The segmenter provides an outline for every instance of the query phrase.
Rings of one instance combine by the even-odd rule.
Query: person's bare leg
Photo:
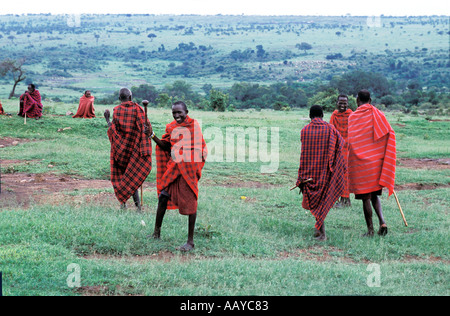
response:
[[[169,198],[167,195],[160,194],[159,200],[158,201],[158,205],[155,223],[154,233],[153,233],[152,237],[159,240],[160,236],[161,228],[164,216],[166,212]]]
[[[373,195],[371,199],[371,202],[376,214],[377,214],[379,221],[380,229],[378,232],[378,234],[384,236],[386,235],[388,231],[386,223],[384,219],[382,211],[381,202],[378,196],[377,195]]]
[[[193,215],[189,215],[188,232],[188,239],[185,245],[181,246],[179,249],[182,251],[189,251],[194,249],[194,233],[196,218],[197,215],[195,214],[191,214]]]
[[[371,203],[370,199],[364,199],[363,202],[363,209],[366,222],[368,230],[368,232],[362,236],[368,236],[370,237],[374,235],[373,225],[372,218],[372,210]]]
[[[141,211],[141,203],[139,197],[139,192],[137,189],[136,191],[133,195],[133,199],[136,207],[139,212]]]
[[[320,235],[315,238],[315,239],[321,241],[326,241],[327,239],[325,229],[325,224],[323,223],[319,230],[318,229],[319,234]]]

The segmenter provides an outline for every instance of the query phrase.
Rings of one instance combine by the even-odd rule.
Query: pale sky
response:
[[[43,13],[62,14],[130,13],[135,14],[139,13],[146,14],[189,14],[212,15],[220,14],[227,15],[341,15],[349,14],[356,16],[375,16],[383,14],[396,16],[415,15],[450,15],[450,6],[447,0],[403,0],[399,1],[393,0],[311,0],[304,1],[294,0],[148,0],[103,1],[87,0],[64,1],[44,0],[2,0],[0,7],[0,15],[9,14]]]

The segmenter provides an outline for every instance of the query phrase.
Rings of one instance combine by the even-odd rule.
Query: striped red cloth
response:
[[[396,142],[395,133],[383,113],[372,105],[365,104],[360,106],[349,118],[348,138],[349,146],[349,189],[351,193],[358,194],[362,194],[376,191],[386,187],[389,191],[389,196],[393,193],[395,181],[396,159]]]
[[[71,117],[76,118],[94,118],[96,117],[95,113],[94,104],[95,96],[87,97],[84,94],[81,98],[80,96],[79,106],[77,112],[74,116]]]
[[[207,150],[200,126],[197,121],[187,116],[183,123],[178,124],[175,120],[166,125],[165,133],[160,140],[171,143],[171,154],[156,146],[157,174],[156,178],[157,182],[157,192],[158,196],[162,190],[168,191],[168,187],[175,182],[178,177],[182,176],[198,200],[198,182],[201,177],[207,154]],[[172,196],[168,203],[168,209],[179,209],[181,214],[183,208],[189,209],[189,206],[176,205],[171,199],[181,201],[183,200]]]
[[[348,117],[354,112],[350,109],[348,109],[344,112],[340,112],[336,109],[332,114],[330,120],[330,124],[332,124],[339,132],[345,141],[343,149],[343,154],[346,165],[348,166]],[[348,175],[347,171],[344,176],[345,183],[344,188],[344,192],[342,193],[342,197],[349,198]]]
[[[152,149],[150,140],[144,132],[145,115],[143,109],[136,103],[129,101],[121,104],[114,108],[112,124],[108,130],[108,135],[111,145],[110,161],[111,171],[111,180],[115,194],[120,203],[125,203],[136,191],[143,183],[151,171],[152,165]],[[148,119],[146,123],[150,125]]]
[[[2,106],[1,101],[0,103],[0,115],[4,115],[5,113]]]
[[[20,109],[18,115],[24,117],[26,112],[27,117],[31,118],[35,118],[43,116],[42,115],[43,106],[41,102],[41,96],[38,90],[34,90],[33,92],[27,92],[23,94],[20,96],[20,100],[23,101],[23,107],[21,104]]]
[[[315,228],[320,229],[329,211],[341,195],[344,189],[344,175],[347,169],[342,152],[344,144],[344,140],[337,130],[330,124],[319,118],[313,118],[311,122],[301,130],[301,153],[297,184],[298,186],[303,181],[311,178],[314,180],[303,185],[303,196],[302,207],[311,211],[316,219]]]

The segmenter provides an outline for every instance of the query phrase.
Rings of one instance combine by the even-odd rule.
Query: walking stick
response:
[[[396,193],[397,192],[393,191],[394,195],[395,198],[397,203],[402,217],[405,225],[407,227],[408,225],[403,212]]]
[[[24,120],[24,125],[28,124],[26,122],[26,120],[27,116],[25,111],[24,115],[25,113]]]
[[[310,178],[306,180],[303,180],[301,183],[301,184],[309,182],[313,180],[314,179]],[[293,187],[289,190],[291,191],[299,186],[297,186],[297,185]]]
[[[147,125],[148,118],[147,115],[147,106],[149,102],[150,101],[144,100],[142,102],[143,106],[144,104],[145,114],[145,120],[144,124]],[[143,183],[141,186],[141,207],[143,207]]]

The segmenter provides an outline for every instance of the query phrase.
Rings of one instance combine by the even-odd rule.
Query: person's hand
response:
[[[152,137],[150,136],[154,133],[153,132],[151,124],[149,127],[147,124],[144,124],[144,134],[148,137]]]
[[[111,120],[110,119],[110,112],[107,108],[104,113],[104,116],[107,121]]]

